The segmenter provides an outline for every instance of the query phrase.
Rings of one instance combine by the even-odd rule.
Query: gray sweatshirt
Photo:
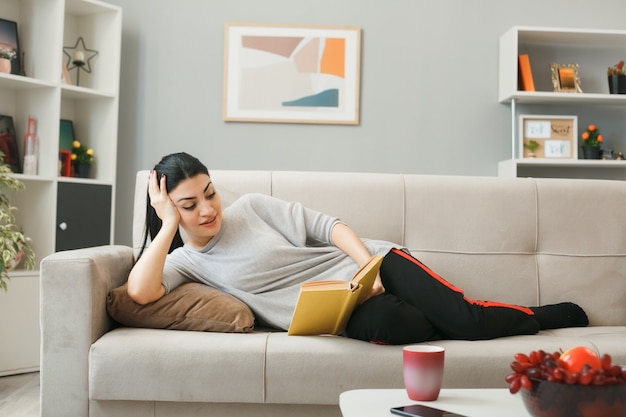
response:
[[[193,281],[203,283],[231,294],[247,304],[254,313],[258,324],[286,330],[289,326],[301,284],[306,281],[335,280],[348,281],[358,268],[357,264],[332,243],[329,232],[339,219],[304,207],[299,203],[286,202],[263,194],[246,194],[224,210],[224,219],[220,232],[203,248],[198,250],[187,245],[177,249],[167,256],[163,277],[163,282],[167,293],[184,282]],[[384,255],[395,245],[389,242],[369,240],[362,240],[372,255]]]

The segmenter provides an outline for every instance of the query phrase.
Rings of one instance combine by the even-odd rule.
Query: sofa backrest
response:
[[[305,206],[340,217],[362,237],[392,241],[404,246],[442,276],[464,290],[468,298],[487,299],[530,306],[570,300],[583,305],[594,325],[626,325],[626,223],[623,212],[626,202],[626,182],[619,181],[445,176],[357,173],[213,170],[211,175],[225,207],[244,193],[259,192],[286,200],[302,202]],[[141,245],[145,212],[148,170],[137,173],[133,239],[135,251]]]

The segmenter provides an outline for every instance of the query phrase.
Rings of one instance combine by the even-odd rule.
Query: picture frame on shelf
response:
[[[72,151],[72,144],[75,139],[73,121],[66,119],[60,119],[59,142],[59,150],[63,150]]]
[[[73,176],[72,172],[71,155],[72,145],[75,139],[73,121],[66,119],[60,119],[59,142],[59,176],[68,177]]]
[[[228,122],[318,123],[323,124],[344,124],[355,125],[359,123],[361,32],[359,27],[227,23],[225,27],[225,42],[223,119]]]
[[[552,81],[554,92],[564,92],[583,93],[579,75],[579,64],[562,64],[552,63],[551,65]]]
[[[22,73],[21,51],[19,46],[18,29],[17,22],[12,21],[0,18],[0,53],[4,52],[9,53],[14,57],[10,59],[11,65],[11,69],[10,73],[16,75],[21,75]]]
[[[578,117],[574,115],[519,115],[519,154],[521,158],[556,159],[578,159],[577,132]]]
[[[16,135],[12,116],[0,115],[0,150],[4,154],[3,161],[6,164],[10,166],[11,170],[15,173],[21,173],[21,167]]]

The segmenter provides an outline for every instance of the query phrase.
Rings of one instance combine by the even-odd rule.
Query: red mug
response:
[[[404,383],[408,396],[411,400],[422,401],[433,401],[437,399],[442,385],[444,369],[444,355],[445,351],[443,347],[428,345],[412,345],[403,347],[403,369]]]

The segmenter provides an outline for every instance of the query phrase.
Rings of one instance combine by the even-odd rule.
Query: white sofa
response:
[[[446,348],[445,387],[505,387],[504,378],[514,353],[541,349],[553,351],[583,344],[612,355],[616,363],[626,364],[626,182],[597,180],[521,179],[358,173],[214,171],[210,172],[225,205],[244,193],[259,192],[302,202],[307,206],[341,217],[363,237],[391,240],[408,247],[413,254],[454,284],[466,290],[467,296],[532,306],[570,300],[581,305],[589,315],[590,327],[542,331],[538,335],[510,337],[486,341],[436,341]],[[340,392],[358,388],[402,388],[401,346],[382,346],[335,336],[298,337],[261,329],[245,334],[143,329],[117,326],[106,314],[105,301],[110,290],[123,284],[133,263],[133,247],[108,246],[56,253],[41,261],[42,366],[41,371],[41,409],[44,417],[123,416],[303,416],[340,415],[337,404]],[[146,171],[137,176],[134,243],[139,244],[145,207]]]

